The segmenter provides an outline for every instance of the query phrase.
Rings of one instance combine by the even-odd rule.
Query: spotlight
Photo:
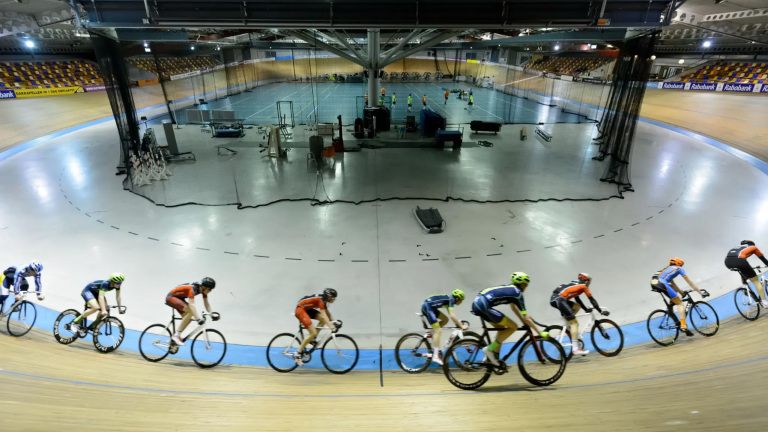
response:
[[[556,51],[560,50],[560,46],[561,45],[557,44],[554,46],[554,50]]]
[[[702,45],[703,45],[704,48],[708,48],[711,47],[711,41],[707,40],[705,40]]]
[[[681,59],[677,62],[682,65],[683,64],[685,63],[685,60],[683,59]]]
[[[653,54],[650,58],[650,60],[654,61],[656,58],[655,54],[654,56]]]
[[[30,40],[26,40],[25,42],[25,46],[28,48],[34,48],[35,46],[34,42]]]

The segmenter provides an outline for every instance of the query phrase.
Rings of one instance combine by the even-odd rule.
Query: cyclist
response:
[[[588,298],[593,306],[600,311],[602,315],[606,316],[610,315],[608,311],[603,311],[596,300],[592,295],[588,288],[592,281],[592,277],[585,273],[579,273],[577,279],[559,286],[554,290],[551,298],[550,305],[560,311],[562,317],[566,320],[570,327],[570,332],[573,345],[572,348],[572,353],[576,355],[587,355],[589,351],[583,349],[583,342],[579,340],[581,343],[573,343],[578,334],[578,321],[574,315],[581,309],[591,311],[583,303],[580,298],[580,294],[585,294]]]
[[[433,350],[433,355],[432,360],[441,366],[442,364],[440,349],[441,328],[447,324],[449,318],[439,310],[442,306],[446,308],[451,320],[461,329],[465,330],[469,327],[460,322],[454,313],[453,309],[455,305],[460,305],[466,296],[462,290],[456,289],[449,295],[434,295],[427,298],[422,304],[421,311],[424,316],[432,328]]]
[[[182,317],[181,323],[174,335],[172,336],[172,340],[178,345],[184,345],[181,334],[191,321],[193,315],[199,325],[204,324],[205,319],[201,317],[194,302],[194,297],[199,294],[202,294],[205,308],[211,314],[211,308],[207,298],[216,285],[215,280],[209,277],[204,277],[200,282],[196,282],[180,285],[172,289],[166,296],[166,305],[176,309]]]
[[[494,308],[496,305],[509,304],[512,310],[519,320],[541,336],[545,338],[549,336],[547,332],[540,332],[533,320],[527,313],[524,303],[523,294],[530,282],[530,277],[522,272],[515,272],[511,274],[511,284],[492,287],[481,291],[475,298],[472,305],[471,313],[488,322],[496,328],[506,328],[498,331],[494,342],[482,348],[486,358],[495,366],[499,365],[498,356],[502,343],[518,329],[518,324]]]
[[[120,289],[125,277],[119,273],[112,273],[108,280],[97,280],[89,284],[82,290],[81,295],[85,301],[89,309],[76,318],[70,326],[70,331],[77,333],[80,329],[79,323],[85,318],[100,310],[100,317],[106,317],[108,314],[105,293],[112,290],[116,290],[116,300],[121,314],[125,313],[122,309]]]
[[[38,261],[33,261],[25,267],[9,267],[2,272],[4,276],[0,290],[0,310],[1,312],[5,301],[10,294],[10,289],[13,287],[14,297],[17,302],[21,299],[21,291],[28,291],[29,285],[26,278],[33,275],[35,281],[37,298],[41,301],[45,299],[42,293],[41,272],[44,266]]]
[[[319,321],[320,326],[324,326],[331,328],[332,317],[327,307],[327,303],[333,303],[337,297],[337,291],[332,288],[327,288],[319,295],[311,295],[303,297],[298,303],[295,313],[296,317],[304,327],[308,330],[308,334],[301,343],[297,351],[293,355],[296,362],[299,366],[303,366],[302,355],[306,346],[316,338],[318,331],[316,327],[311,320],[314,319]]]
[[[725,266],[732,270],[737,270],[745,281],[750,281],[757,291],[761,300],[761,304],[764,308],[768,308],[768,301],[765,297],[764,289],[760,289],[761,285],[760,281],[755,271],[746,259],[755,254],[768,267],[768,260],[755,245],[754,241],[748,240],[743,240],[740,245],[729,250],[725,259]]]
[[[673,257],[669,261],[669,265],[654,274],[650,282],[652,290],[667,295],[670,299],[677,307],[680,323],[681,330],[688,336],[693,336],[693,332],[687,328],[685,312],[685,307],[680,297],[682,293],[673,280],[676,276],[681,275],[690,286],[704,298],[708,297],[709,293],[704,290],[700,290],[688,277],[683,268],[684,262],[682,259]]]

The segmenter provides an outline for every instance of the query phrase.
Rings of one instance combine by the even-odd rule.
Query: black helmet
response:
[[[755,246],[755,243],[753,241],[749,240],[744,240],[739,244],[744,245]]]
[[[331,298],[335,299],[337,296],[337,292],[335,289],[331,288],[325,288],[322,295],[325,299]]]
[[[202,286],[210,289],[214,289],[216,285],[216,284],[215,280],[209,277],[204,277],[201,282]]]

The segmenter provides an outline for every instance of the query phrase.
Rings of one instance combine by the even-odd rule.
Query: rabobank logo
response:
[[[760,92],[763,93],[768,93],[768,84],[763,84]]]
[[[725,84],[722,91],[741,92],[752,92],[754,88],[754,84]]]
[[[700,90],[715,91],[718,84],[714,83],[692,83],[690,89],[693,90]]]
[[[685,84],[683,83],[678,83],[666,82],[664,83],[663,84],[662,89],[684,89]]]
[[[16,98],[16,96],[14,90],[0,90],[0,99],[7,99]]]

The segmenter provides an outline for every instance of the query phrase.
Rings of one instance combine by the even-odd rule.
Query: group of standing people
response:
[[[465,95],[468,95],[468,107],[464,110],[473,110],[474,101],[474,97],[472,89],[467,91],[462,89],[459,93],[459,99],[464,99]],[[385,87],[381,87],[381,94],[378,100],[378,106],[384,106],[386,98],[386,91]],[[413,98],[412,93],[409,93],[407,97],[407,111],[410,112],[412,111]],[[390,100],[393,111],[396,106],[396,93],[393,92]],[[423,109],[427,109],[427,96],[425,93],[421,99]],[[444,95],[445,100],[444,105],[447,105],[450,93],[450,91],[446,89]],[[364,102],[367,107],[370,99],[367,90],[364,95]]]

